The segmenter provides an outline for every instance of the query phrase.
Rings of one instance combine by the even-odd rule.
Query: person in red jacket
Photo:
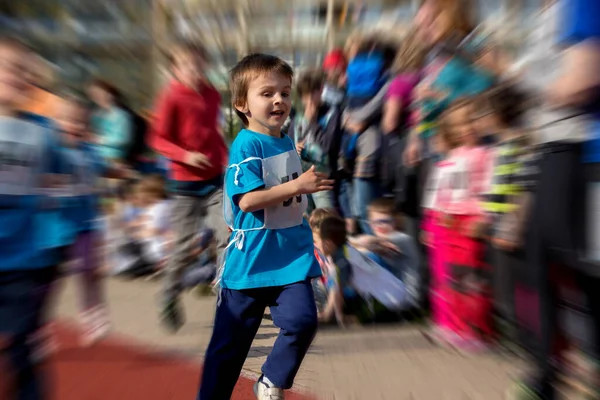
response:
[[[200,228],[209,228],[214,230],[218,248],[222,251],[226,245],[229,235],[223,216],[222,193],[224,169],[227,164],[227,147],[218,127],[221,101],[219,93],[208,81],[203,72],[206,64],[206,57],[201,49],[191,44],[178,44],[171,54],[171,66],[174,78],[163,91],[159,98],[152,127],[151,144],[156,151],[169,160],[169,179],[174,201],[172,217],[172,228],[176,235],[173,254],[167,267],[161,314],[161,319],[166,328],[175,333],[184,323],[185,319],[179,301],[181,276],[190,261],[189,256],[194,239]]]

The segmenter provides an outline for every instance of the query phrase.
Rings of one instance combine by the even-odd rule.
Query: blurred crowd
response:
[[[467,352],[506,351],[530,355],[531,372],[518,381],[510,394],[516,399],[555,399],[559,385],[573,383],[585,398],[599,398],[600,301],[598,192],[600,151],[598,133],[598,47],[600,5],[590,0],[545,1],[522,58],[511,60],[496,43],[477,34],[475,22],[460,0],[425,0],[407,35],[400,40],[381,33],[354,33],[343,48],[330,51],[319,68],[295,77],[296,108],[284,126],[307,170],[313,167],[335,181],[334,189],[312,194],[307,215],[323,276],[313,282],[320,323],[344,327],[353,324],[429,319],[424,335],[439,344]],[[221,256],[233,242],[223,216],[223,182],[227,161],[227,145],[221,131],[221,97],[205,76],[207,57],[197,45],[174,46],[170,61],[171,81],[162,89],[150,118],[129,108],[123,95],[106,81],[94,80],[83,93],[47,90],[51,75],[45,62],[20,40],[3,37],[0,41],[0,281],[0,350],[6,350],[14,367],[18,399],[43,399],[35,367],[53,348],[50,306],[58,278],[76,273],[81,285],[82,343],[88,345],[100,340],[111,328],[102,283],[107,274],[133,279],[162,279],[164,286],[160,312],[164,326],[175,333],[186,321],[178,295],[189,288],[207,296],[217,281]]]

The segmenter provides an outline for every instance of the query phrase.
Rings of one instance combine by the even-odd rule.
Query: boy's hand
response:
[[[185,159],[185,164],[198,168],[208,168],[213,166],[208,159],[207,156],[202,153],[198,152],[187,152]]]
[[[293,181],[297,186],[298,194],[310,194],[322,191],[328,190],[332,190],[334,182],[333,180],[327,179],[327,175],[321,172],[317,172],[314,164],[310,169],[305,172],[297,179]]]

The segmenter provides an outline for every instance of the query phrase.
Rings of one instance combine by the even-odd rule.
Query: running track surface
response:
[[[89,348],[82,348],[78,346],[76,330],[69,324],[62,322],[57,324],[56,335],[59,348],[46,364],[44,368],[49,381],[50,400],[192,400],[196,398],[201,368],[198,363],[179,355],[170,354],[164,351],[152,350],[132,341],[112,336]],[[252,390],[254,381],[244,377],[240,377],[231,400],[255,400]],[[6,393],[7,385],[3,379],[7,376],[3,372],[5,365],[0,365],[0,399],[4,400],[8,398]],[[290,391],[285,398],[289,400],[315,400],[310,397]]]

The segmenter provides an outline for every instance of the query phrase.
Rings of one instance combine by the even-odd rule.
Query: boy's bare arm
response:
[[[245,212],[252,212],[275,206],[292,197],[304,194],[309,194],[325,190],[332,190],[334,181],[327,179],[326,175],[315,171],[315,167],[313,165],[309,170],[304,173],[297,179],[269,188],[256,190],[245,194],[240,197],[239,204],[240,209]]]

